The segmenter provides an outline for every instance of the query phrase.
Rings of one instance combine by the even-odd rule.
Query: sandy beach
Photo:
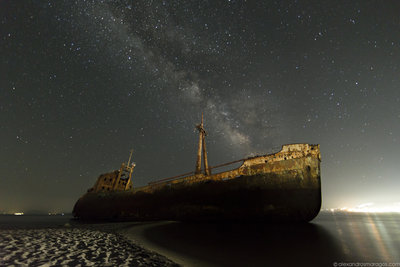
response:
[[[17,225],[1,225],[0,232],[0,266],[109,266],[177,266],[177,264],[163,256],[148,250],[131,242],[122,235],[117,233],[116,230],[124,226],[120,224],[77,224],[72,222],[59,226],[42,227],[32,226],[28,227],[27,224]]]

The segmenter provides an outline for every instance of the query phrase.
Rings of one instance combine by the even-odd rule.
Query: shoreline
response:
[[[175,251],[165,246],[153,242],[147,238],[146,233],[154,228],[166,226],[170,226],[175,224],[179,224],[179,222],[171,221],[164,221],[160,222],[155,222],[137,223],[139,224],[132,223],[132,225],[124,227],[115,231],[123,236],[133,243],[138,245],[152,252],[162,255],[181,266],[190,267],[211,266],[209,267],[218,266],[209,262],[198,259],[193,258],[189,256],[185,256],[181,253]]]
[[[331,266],[333,262],[400,262],[400,257],[397,252],[400,247],[400,229],[397,223],[400,219],[400,214],[362,214],[321,212],[317,218],[310,223],[300,224],[222,223],[187,223],[171,221],[149,222],[126,222],[88,223],[68,220],[60,221],[44,217],[30,218],[14,218],[11,222],[9,217],[0,217],[0,265],[12,265],[24,264],[39,265],[55,263],[51,265],[86,265],[95,264],[161,266],[249,266],[304,266],[312,264],[323,266]],[[378,237],[382,241],[378,244],[354,241],[373,240]]]

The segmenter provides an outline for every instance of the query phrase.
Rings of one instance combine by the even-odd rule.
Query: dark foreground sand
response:
[[[0,229],[0,266],[8,266],[12,265],[19,266],[179,266],[165,257],[145,249],[131,242],[115,231],[124,226],[120,224],[88,225],[69,225],[68,223],[65,227],[34,229]]]

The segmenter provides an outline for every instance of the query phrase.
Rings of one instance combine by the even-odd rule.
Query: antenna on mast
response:
[[[131,156],[132,158],[133,149],[130,150],[130,156],[127,164],[128,168],[130,166]]]

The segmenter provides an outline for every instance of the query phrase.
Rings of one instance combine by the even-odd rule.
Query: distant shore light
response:
[[[396,203],[383,206],[377,206],[373,203],[365,203],[353,208],[344,207],[340,208],[334,208],[329,210],[332,212],[338,211],[343,212],[355,212],[376,213],[400,213],[400,203]]]

